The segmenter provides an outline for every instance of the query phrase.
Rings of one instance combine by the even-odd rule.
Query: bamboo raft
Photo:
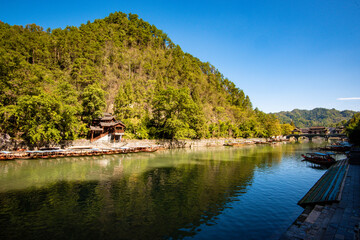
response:
[[[307,193],[297,204],[305,208],[305,207],[309,205],[324,204],[335,202],[339,202],[341,198],[342,191],[348,170],[349,165],[347,159],[339,161],[334,165],[329,168],[326,172],[315,184]]]
[[[140,146],[138,147],[130,147],[108,148],[104,148],[100,149],[94,148],[85,148],[83,147],[67,149],[53,149],[49,150],[27,151],[0,151],[0,161],[4,161],[22,159],[41,159],[54,158],[67,157],[90,156],[98,156],[103,155],[122,154],[143,152],[155,152],[160,148],[157,146]]]

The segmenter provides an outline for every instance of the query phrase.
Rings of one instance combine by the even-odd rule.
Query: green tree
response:
[[[62,104],[60,100],[51,94],[43,93],[37,96],[28,96],[20,97],[17,105],[17,109],[16,113],[17,123],[22,133],[22,137],[28,142],[37,146],[42,146],[49,143],[58,143],[62,139],[61,135],[60,126],[62,118],[61,114],[62,108]]]
[[[291,133],[294,128],[295,127],[290,124],[281,124],[281,135],[285,136],[291,134]]]
[[[67,82],[62,82],[58,87],[55,93],[59,98],[62,103],[62,114],[61,112],[62,119],[60,125],[60,129],[62,140],[72,140],[76,139],[79,135],[86,136],[87,131],[85,126],[80,120],[82,112],[82,106],[77,98],[79,98],[78,93],[75,89],[71,84]]]
[[[120,87],[114,103],[114,112],[119,118],[124,119],[133,118],[135,114],[135,107],[134,109],[135,98],[132,86],[130,82],[127,82],[124,87]]]
[[[90,123],[91,123],[94,118],[100,117],[103,112],[104,108],[106,107],[105,96],[105,91],[97,84],[93,84],[88,86],[84,89],[82,95],[83,117],[85,122]]]
[[[348,122],[345,127],[346,130],[345,130],[349,137],[350,142],[351,142],[354,144],[359,146],[360,144],[360,113],[357,113],[353,115],[353,116]]]
[[[156,130],[156,134],[158,137],[175,139],[188,138],[200,138],[205,136],[206,132],[205,120],[202,112],[198,105],[192,100],[188,89],[184,88],[180,89],[169,87],[168,89],[159,91],[154,98],[154,126]]]

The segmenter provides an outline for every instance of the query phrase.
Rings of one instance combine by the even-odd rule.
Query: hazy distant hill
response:
[[[291,111],[282,111],[278,113],[274,113],[280,120],[281,122],[286,123],[291,123],[292,120],[296,127],[303,127],[320,126],[324,126],[331,127],[342,124],[343,121],[347,121],[357,112],[348,110],[343,111],[339,111],[335,109],[316,108],[312,110],[303,110],[295,109]]]

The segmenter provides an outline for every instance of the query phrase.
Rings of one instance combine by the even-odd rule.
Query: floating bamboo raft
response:
[[[297,204],[305,208],[308,205],[325,204],[335,202],[339,202],[341,198],[341,194],[344,184],[345,180],[348,170],[348,159],[338,161],[335,165],[334,165],[329,168],[326,172],[315,184],[309,191]]]

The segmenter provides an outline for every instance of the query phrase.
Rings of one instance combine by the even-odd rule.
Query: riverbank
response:
[[[86,146],[94,148],[128,147],[137,147],[148,146],[153,147],[155,146],[166,149],[182,148],[205,147],[214,147],[234,144],[235,145],[258,144],[270,144],[285,141],[287,141],[285,137],[273,139],[274,138],[252,138],[244,139],[240,138],[206,139],[185,139],[181,140],[161,139],[148,140],[148,139],[141,140],[137,139],[124,139],[120,142],[96,141],[92,142],[88,139],[78,139],[78,140],[62,142],[58,144],[54,144],[46,147],[57,147],[63,149],[70,147],[77,146]],[[39,148],[32,146],[26,144],[25,142],[21,141],[12,140],[3,136],[0,139],[0,150],[9,151],[15,151],[20,149],[31,150],[38,150]]]
[[[141,140],[136,139],[132,140],[125,139],[124,141],[118,143],[114,143],[102,141],[91,142],[83,139],[74,141],[72,145],[75,146],[83,146],[106,147],[119,147],[124,146],[128,147],[151,146],[157,146],[161,148],[167,149],[182,148],[207,147],[215,147],[234,144],[235,145],[263,144],[270,144],[285,141],[287,140],[285,138],[273,139],[258,138],[244,139],[225,138],[223,139],[195,139],[173,140],[169,139]]]
[[[133,140],[114,143],[106,141],[97,141],[93,142],[83,139],[72,142],[67,146],[49,146],[35,149],[30,151],[28,147],[8,151],[0,150],[0,160],[28,159],[43,158],[51,158],[81,156],[90,156],[119,154],[123,154],[141,152],[152,152],[164,149],[186,148],[205,147],[230,146],[242,146],[256,144],[276,144],[287,141],[286,139],[227,139],[217,139],[195,140]]]
[[[341,198],[338,202],[325,204],[317,204],[313,206],[307,206],[302,213],[287,230],[282,237],[281,240],[294,239],[300,240],[301,239],[343,239],[356,240],[360,239],[359,231],[360,221],[360,159],[359,150],[351,151],[351,155],[349,160],[347,174],[344,180],[343,187],[341,193]]]

